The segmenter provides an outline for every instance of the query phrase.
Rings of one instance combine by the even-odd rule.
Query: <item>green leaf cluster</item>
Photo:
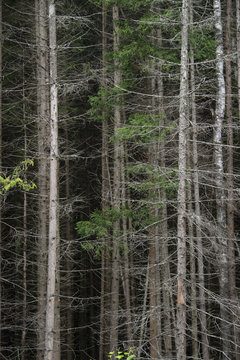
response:
[[[129,124],[121,128],[117,129],[117,135],[121,141],[128,141],[142,145],[150,143],[153,141],[160,140],[164,139],[167,135],[169,133],[176,127],[176,123],[172,123],[168,126],[161,130],[159,126],[160,121],[165,117],[160,114],[145,114],[137,113],[129,116]]]
[[[149,191],[161,189],[165,190],[169,198],[175,197],[178,186],[178,174],[177,169],[172,168],[172,169],[167,170],[163,173],[154,169],[151,165],[145,164],[134,164],[128,167],[127,171],[134,176],[137,177],[141,176],[141,181],[131,182],[129,185],[129,187],[139,193],[149,194]],[[145,182],[142,178],[145,177]]]
[[[123,352],[125,351],[118,350],[116,354],[114,353],[116,352],[109,352],[108,358],[111,360],[121,359],[126,360],[131,360],[137,356],[134,355],[134,351],[135,350],[131,349],[127,352]]]
[[[33,166],[34,164],[33,160],[29,159],[27,159],[23,161],[16,167],[11,175],[7,175],[3,173],[1,173],[0,178],[0,194],[8,193],[10,190],[17,187],[25,191],[29,191],[35,188],[36,188],[36,186],[32,181],[28,181],[24,179],[24,175],[27,170],[29,166]]]
[[[112,228],[114,223],[115,222],[125,217],[129,217],[131,214],[131,210],[127,209],[128,208],[123,208],[119,210],[110,207],[103,210],[103,211],[98,209],[93,212],[90,216],[90,221],[79,221],[76,226],[76,231],[77,229],[78,234],[84,237],[95,235],[99,239],[103,238],[108,236],[109,232]]]

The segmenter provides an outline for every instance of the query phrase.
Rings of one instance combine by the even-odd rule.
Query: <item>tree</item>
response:
[[[110,347],[111,351],[115,350],[118,345],[118,321],[119,299],[119,277],[120,273],[119,254],[119,244],[120,224],[118,220],[114,221],[113,232],[112,269],[111,290],[111,311],[110,336]],[[113,210],[120,211],[120,201],[121,161],[120,157],[121,155],[119,138],[117,132],[121,125],[121,115],[119,101],[119,97],[117,94],[115,101],[116,103],[114,107],[114,133],[115,137],[114,146],[114,155],[113,186]],[[119,16],[119,9],[118,5],[113,5],[112,11],[113,27],[113,43],[114,51],[117,52],[119,48],[119,30],[118,26]],[[121,75],[119,67],[119,63],[117,59],[114,60],[114,85],[116,89],[121,86]]]
[[[55,308],[58,304],[56,302],[56,286],[57,256],[59,241],[58,194],[58,112],[58,104],[57,81],[57,58],[56,53],[57,49],[56,40],[56,16],[55,1],[51,0],[49,3],[49,53],[50,105],[50,170],[49,179],[50,183],[49,208],[49,234],[48,257],[48,267],[47,290],[46,324],[45,335],[45,360],[53,360],[57,354],[54,354],[54,333],[60,330],[55,328]]]
[[[186,358],[186,182],[187,176],[186,153],[186,130],[188,126],[188,37],[189,15],[189,5],[188,0],[183,0],[182,5],[182,16],[181,59],[180,88],[179,122],[179,158],[178,162],[179,170],[178,205],[178,223],[177,227],[178,247],[178,265],[177,274],[178,278],[177,313],[177,359],[182,360]]]
[[[216,49],[216,64],[217,86],[216,109],[216,114],[214,130],[215,158],[216,184],[216,199],[217,221],[217,238],[219,245],[219,281],[221,300],[220,308],[221,318],[221,327],[223,342],[223,359],[227,358],[229,353],[229,344],[228,340],[229,328],[228,321],[229,319],[228,312],[225,301],[229,296],[229,288],[228,263],[226,229],[226,216],[224,184],[224,173],[222,147],[222,125],[225,113],[225,88],[224,69],[223,39],[221,15],[221,5],[219,0],[214,0],[214,7],[215,23],[217,44]]]
[[[48,184],[49,178],[48,171],[49,161],[48,163],[49,151],[49,93],[49,72],[48,46],[47,5],[46,0],[36,0],[35,3],[37,56],[37,115],[38,153],[38,210],[39,214],[38,219],[38,238],[37,242],[38,266],[38,327],[37,333],[38,337],[38,352],[37,354],[38,360],[42,360],[44,355],[45,321],[47,275],[47,254],[48,218]]]

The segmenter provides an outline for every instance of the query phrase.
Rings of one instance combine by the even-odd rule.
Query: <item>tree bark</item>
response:
[[[123,272],[122,280],[125,299],[126,307],[126,320],[127,338],[128,348],[131,348],[133,346],[132,339],[133,335],[132,330],[132,325],[131,304],[130,285],[129,274],[130,270],[129,263],[129,249],[128,242],[127,223],[127,219],[125,216],[122,221],[123,238],[123,242],[124,250],[123,255],[122,274]],[[120,147],[121,155],[121,205],[124,210],[127,202],[126,199],[126,189],[125,168],[124,143],[122,143]]]
[[[58,126],[58,103],[57,80],[57,55],[56,32],[56,16],[55,1],[51,0],[49,2],[49,35],[50,61],[49,65],[50,75],[50,184],[49,207],[49,233],[48,256],[48,268],[47,291],[46,321],[45,344],[45,360],[54,360],[54,333],[61,330],[59,329],[55,329],[55,320],[56,292],[57,249],[59,236],[58,195]]]
[[[37,248],[37,252],[38,256],[37,260],[38,274],[38,315],[37,338],[37,360],[43,360],[44,354],[45,320],[46,299],[47,269],[47,254],[48,216],[48,158],[49,158],[48,147],[49,138],[48,131],[49,105],[49,89],[48,84],[49,80],[48,67],[48,45],[47,22],[47,7],[46,0],[35,0],[36,22],[36,34],[37,56],[37,116],[38,138],[38,225]]]
[[[71,254],[72,250],[71,241],[71,219],[70,214],[71,213],[67,212],[66,221],[66,232],[67,252],[66,257],[67,279],[67,360],[72,360],[73,356],[73,316],[71,307],[72,299],[72,263]],[[65,138],[66,155],[65,164],[65,184],[66,202],[68,206],[70,199],[70,171],[69,156],[68,158],[69,152],[69,139],[67,123],[66,123],[64,128]]]
[[[240,120],[240,0],[236,0],[236,16],[237,34],[237,74],[238,92],[238,115]]]
[[[193,181],[195,213],[195,219],[197,251],[198,276],[199,300],[200,310],[199,315],[201,331],[201,338],[202,354],[203,360],[209,360],[209,346],[207,332],[206,304],[205,284],[204,277],[203,249],[202,241],[201,220],[200,198],[199,189],[198,159],[197,134],[197,122],[196,99],[195,70],[194,63],[194,54],[191,46],[190,63],[191,61],[190,72],[190,76],[191,82],[190,86],[191,90],[191,105],[192,127],[192,139],[193,173]],[[191,0],[190,3],[190,23],[193,24],[193,5]]]
[[[179,158],[178,162],[179,166],[179,176],[178,199],[178,222],[177,229],[178,243],[177,247],[178,259],[177,274],[178,280],[177,303],[177,332],[176,336],[177,356],[177,360],[186,360],[186,178],[187,174],[186,163],[186,129],[188,125],[188,121],[187,117],[188,113],[188,35],[189,13],[189,7],[188,0],[183,0],[182,7],[182,35],[181,58],[180,89],[179,123]]]
[[[103,360],[104,356],[104,348],[105,338],[107,338],[106,332],[109,331],[109,323],[107,320],[107,311],[110,306],[110,301],[109,297],[110,295],[107,289],[106,282],[108,285],[111,281],[109,278],[109,271],[107,271],[107,263],[109,262],[109,258],[107,249],[111,246],[109,238],[110,238],[110,233],[108,238],[103,240],[102,248],[101,265],[101,288],[100,311],[100,336],[99,343],[100,341],[99,354],[99,360]],[[103,213],[106,208],[110,206],[111,192],[111,186],[109,176],[109,148],[108,119],[106,118],[105,109],[103,109],[102,118],[102,152],[101,156],[102,164],[102,192],[101,196],[102,202],[102,207]],[[102,88],[107,89],[106,57],[107,47],[107,10],[105,2],[103,0],[102,5],[102,77],[101,82]],[[105,100],[103,97],[103,103]]]
[[[113,227],[112,273],[111,290],[111,308],[110,339],[110,350],[114,352],[117,348],[118,342],[118,321],[119,299],[119,269],[120,271],[119,262],[119,240],[120,222],[115,220]],[[120,144],[119,137],[117,133],[117,129],[121,127],[121,115],[119,101],[119,96],[116,96],[116,103],[114,107],[114,134],[115,138],[114,147],[114,164],[113,187],[113,209],[120,212],[120,181],[121,177],[120,172],[121,167],[120,150]],[[114,5],[112,10],[113,24],[113,30],[114,52],[117,52],[119,48],[119,29],[118,25],[119,17],[119,9],[117,5]],[[119,67],[119,62],[115,57],[114,64],[114,85],[116,89],[120,86],[121,78],[121,73]]]
[[[23,310],[22,317],[23,327],[21,341],[22,352],[21,353],[21,359],[24,360],[25,358],[25,346],[27,330],[26,324],[27,326],[27,204],[27,193],[25,190],[23,196],[24,197],[23,208],[23,292]],[[24,134],[24,159],[26,162],[27,156],[27,135],[26,114],[25,93],[25,89],[24,85],[25,81],[25,77],[24,64],[23,65],[23,112]],[[26,174],[24,177],[26,181]]]
[[[232,76],[231,53],[231,31],[232,9],[232,0],[228,0],[227,3],[226,35],[225,39],[226,57],[225,63],[226,67],[225,78],[226,76],[226,109],[227,131],[227,142],[228,146],[227,151],[227,190],[228,188],[227,197],[227,225],[228,247],[229,271],[229,284],[230,296],[233,306],[231,323],[235,325],[232,326],[232,332],[234,344],[235,352],[237,355],[239,343],[239,331],[237,326],[235,326],[236,322],[236,318],[239,318],[239,311],[237,310],[238,298],[236,288],[236,276],[235,253],[235,245],[234,222],[234,183],[233,174],[234,170],[233,163],[233,135],[232,102],[232,81],[231,74]]]
[[[0,175],[2,172],[2,49],[3,44],[2,23],[2,0],[0,0]],[[2,297],[2,201],[0,198],[0,324],[2,324],[2,304],[3,300]],[[1,357],[2,347],[2,331],[0,327],[0,355]]]
[[[226,304],[229,296],[229,282],[227,249],[226,226],[226,211],[225,209],[226,203],[224,187],[224,173],[222,147],[222,128],[225,112],[225,91],[224,68],[223,37],[221,14],[221,5],[220,0],[214,0],[214,9],[215,23],[216,39],[217,43],[216,48],[216,64],[217,86],[216,111],[214,131],[215,157],[216,198],[217,222],[217,236],[219,244],[219,279],[221,302],[220,307],[221,323],[222,349],[223,351],[222,358],[227,360],[229,353],[229,331],[228,318],[229,318]]]

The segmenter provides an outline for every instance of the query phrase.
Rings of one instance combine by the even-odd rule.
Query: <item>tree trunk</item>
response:
[[[99,360],[103,360],[104,356],[104,348],[105,338],[107,338],[106,332],[109,331],[109,323],[107,320],[107,311],[110,306],[110,301],[109,297],[110,295],[107,289],[106,282],[108,285],[110,281],[109,276],[109,271],[107,271],[107,263],[109,262],[109,258],[107,248],[111,247],[109,237],[110,239],[110,233],[108,238],[103,240],[101,262],[101,288],[100,311],[100,336],[99,343],[100,341],[99,352]],[[110,206],[111,190],[111,186],[109,176],[109,148],[108,119],[106,118],[105,109],[103,109],[102,118],[102,154],[101,158],[102,162],[102,192],[101,196],[102,200],[102,207],[103,213],[106,208]],[[102,76],[102,88],[107,89],[106,57],[107,47],[107,10],[105,2],[103,0],[102,5],[102,67],[103,71]],[[102,100],[105,102],[105,99]]]
[[[160,225],[158,227],[158,231],[161,238],[160,255],[161,253],[160,261],[162,265],[160,269],[159,268],[162,279],[162,304],[164,304],[163,309],[163,340],[165,348],[165,355],[168,359],[172,357],[172,334],[173,330],[171,328],[171,317],[170,294],[169,288],[173,285],[170,284],[169,258],[168,241],[168,232],[167,209],[167,195],[166,190],[163,186],[160,190],[159,199],[159,203],[161,204],[161,208],[159,210],[159,216],[158,216],[161,221]],[[157,92],[159,96],[158,107],[158,114],[163,117],[160,121],[160,132],[168,125],[165,123],[164,94],[162,71],[162,66],[160,63],[157,67]],[[166,168],[166,140],[164,136],[159,142],[158,147],[158,153],[159,158],[158,161],[164,178]],[[162,46],[162,34],[161,29],[158,29],[157,34],[157,43],[159,50]]]
[[[236,0],[236,14],[237,32],[237,74],[238,92],[238,115],[240,120],[240,0]]]
[[[235,245],[234,222],[234,201],[233,199],[234,195],[233,190],[234,186],[233,181],[233,173],[234,169],[233,164],[233,141],[232,96],[232,82],[231,77],[232,73],[231,58],[231,31],[232,9],[232,0],[227,0],[227,10],[226,33],[225,43],[226,53],[227,56],[225,61],[226,65],[226,109],[227,131],[227,142],[228,146],[227,151],[227,187],[228,191],[227,196],[227,225],[228,247],[229,271],[229,286],[231,302],[234,306],[232,313],[232,318],[231,323],[236,324],[236,318],[239,318],[238,303],[238,298],[236,288],[236,277],[235,254]],[[236,355],[238,353],[239,337],[240,334],[237,326],[233,325],[232,330],[235,351]]]
[[[195,212],[195,218],[197,250],[198,278],[199,298],[200,310],[199,314],[201,333],[202,354],[203,360],[209,360],[209,347],[207,333],[206,303],[205,285],[204,278],[203,250],[202,240],[201,221],[200,199],[199,190],[198,160],[197,135],[197,123],[196,100],[195,71],[194,64],[194,54],[191,46],[191,53],[190,60],[191,64],[190,68],[191,76],[191,86],[190,84],[191,92],[191,105],[192,127],[192,132],[193,174],[193,181]],[[190,5],[190,23],[193,24],[193,5],[191,0]]]
[[[73,356],[73,319],[71,306],[72,300],[72,265],[71,252],[72,248],[71,243],[71,219],[70,214],[71,213],[67,212],[66,221],[66,240],[67,246],[66,257],[67,279],[67,360],[72,360]],[[69,152],[69,140],[67,122],[64,127],[65,137],[65,147],[66,151],[65,168],[65,184],[66,202],[68,206],[70,199],[70,171],[69,156],[68,158]]]
[[[132,339],[133,335],[132,330],[132,323],[131,306],[130,285],[129,274],[130,270],[129,263],[129,250],[128,241],[127,224],[127,220],[125,216],[122,221],[123,235],[123,242],[124,250],[123,255],[122,274],[123,272],[122,280],[124,292],[126,307],[126,320],[127,338],[128,348],[131,348],[133,346]],[[126,207],[126,187],[125,172],[124,159],[125,161],[124,152],[125,154],[124,147],[124,143],[120,145],[121,157],[121,205],[124,210]]]
[[[23,327],[21,341],[22,352],[21,353],[21,359],[24,360],[25,358],[25,346],[27,330],[26,326],[27,324],[27,204],[27,193],[25,190],[23,196],[24,196],[23,211],[23,292],[24,290],[23,297],[23,312],[22,317]],[[24,159],[26,162],[27,156],[27,136],[26,115],[25,92],[24,84],[25,80],[24,67],[24,63],[23,66],[23,112],[24,134]],[[26,181],[26,177],[25,175],[25,179]]]
[[[227,250],[226,225],[226,209],[225,211],[226,202],[224,188],[224,173],[222,147],[222,128],[225,112],[225,91],[223,47],[223,37],[221,15],[221,5],[220,0],[214,0],[214,5],[215,25],[217,46],[216,47],[216,65],[217,85],[216,114],[214,130],[215,158],[216,197],[217,217],[217,236],[219,243],[219,270],[220,274],[219,279],[221,302],[220,306],[221,322],[221,335],[223,340],[222,344],[223,356],[222,354],[223,359],[227,359],[229,354],[229,345],[228,338],[229,333],[228,316],[227,305],[229,294],[229,282]]]
[[[156,359],[161,356],[161,337],[160,324],[158,320],[161,316],[159,312],[161,307],[159,302],[160,292],[160,286],[158,279],[160,275],[159,272],[159,266],[156,265],[160,263],[159,254],[159,239],[158,228],[156,224],[150,226],[148,234],[149,238],[149,312],[150,310],[149,319],[150,353],[151,359]],[[158,189],[154,189],[154,185],[150,185],[149,194],[149,202],[151,205],[149,211],[150,222],[152,218],[158,218],[159,214],[156,204],[159,197],[159,193]],[[148,153],[149,153],[148,162],[151,169],[156,169],[159,161],[158,144],[157,139],[153,139],[149,146]],[[156,71],[155,65],[150,63],[149,65],[151,73],[150,93],[155,95],[158,90],[157,86]],[[156,104],[155,97],[151,97],[151,105],[149,105],[151,109],[151,113],[155,113],[158,108]],[[154,182],[154,175],[150,174],[149,180],[151,184]]]
[[[178,205],[178,217],[177,232],[178,240],[177,251],[178,255],[177,276],[178,280],[177,303],[177,332],[176,336],[177,356],[177,360],[186,360],[186,280],[186,178],[187,174],[186,163],[186,129],[188,125],[188,118],[187,120],[188,112],[188,35],[189,13],[189,7],[188,0],[183,0],[182,7],[182,34],[181,57],[180,91],[179,122],[179,158],[178,162],[179,170]]]
[[[197,306],[197,295],[196,282],[197,284],[196,277],[196,265],[195,261],[196,257],[195,245],[194,236],[194,231],[193,224],[191,216],[193,212],[192,205],[192,194],[191,179],[189,179],[187,190],[187,200],[188,208],[187,206],[188,214],[188,221],[189,243],[190,260],[191,292],[191,317],[192,323],[191,321],[192,344],[192,359],[197,360],[198,358],[198,327]],[[188,138],[188,142],[187,151],[188,156],[187,158],[188,168],[192,167],[190,156],[191,152],[190,144]]]
[[[2,0],[0,0],[0,175],[2,172],[2,48],[3,44],[2,23]],[[0,324],[2,324],[2,305],[3,301],[2,296],[2,244],[2,201],[0,198],[0,261],[0,312]],[[2,331],[0,326],[0,355],[1,357],[2,349]]]
[[[112,273],[111,290],[111,309],[110,340],[110,350],[114,352],[117,348],[118,342],[118,321],[119,299],[119,240],[120,222],[115,220],[113,227]],[[114,134],[115,138],[114,147],[114,161],[113,196],[113,207],[115,211],[120,211],[120,181],[121,177],[120,173],[121,169],[120,148],[120,144],[119,137],[117,133],[117,129],[120,128],[121,122],[121,117],[119,101],[119,96],[116,96],[116,102],[114,108]],[[119,30],[118,26],[119,16],[119,9],[117,5],[113,5],[113,30],[114,52],[117,52],[119,48]],[[115,57],[114,64],[114,85],[117,89],[120,85],[121,79],[121,75],[119,67],[119,62]]]
[[[56,17],[55,2],[54,0],[50,0],[49,5],[49,36],[50,58],[49,68],[50,72],[50,172],[49,217],[49,235],[48,258],[48,268],[47,291],[46,321],[45,344],[45,360],[54,360],[54,333],[60,331],[60,329],[55,329],[55,321],[56,291],[56,280],[57,258],[59,231],[58,227],[59,223],[58,208],[58,130],[58,105],[57,82],[57,56],[56,33]]]
[[[48,84],[49,80],[48,69],[48,45],[47,22],[47,7],[46,0],[35,0],[36,22],[36,34],[37,56],[37,116],[38,138],[38,233],[37,242],[38,290],[38,315],[37,338],[37,360],[43,360],[44,354],[45,320],[46,299],[47,267],[47,254],[48,216],[48,158],[49,158],[48,147],[49,138],[48,131],[49,107],[49,89]]]

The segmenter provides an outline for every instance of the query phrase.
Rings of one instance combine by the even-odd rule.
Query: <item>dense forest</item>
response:
[[[0,296],[0,358],[12,360],[101,360],[114,359],[215,360],[240,360],[240,144],[240,0],[0,0]]]

